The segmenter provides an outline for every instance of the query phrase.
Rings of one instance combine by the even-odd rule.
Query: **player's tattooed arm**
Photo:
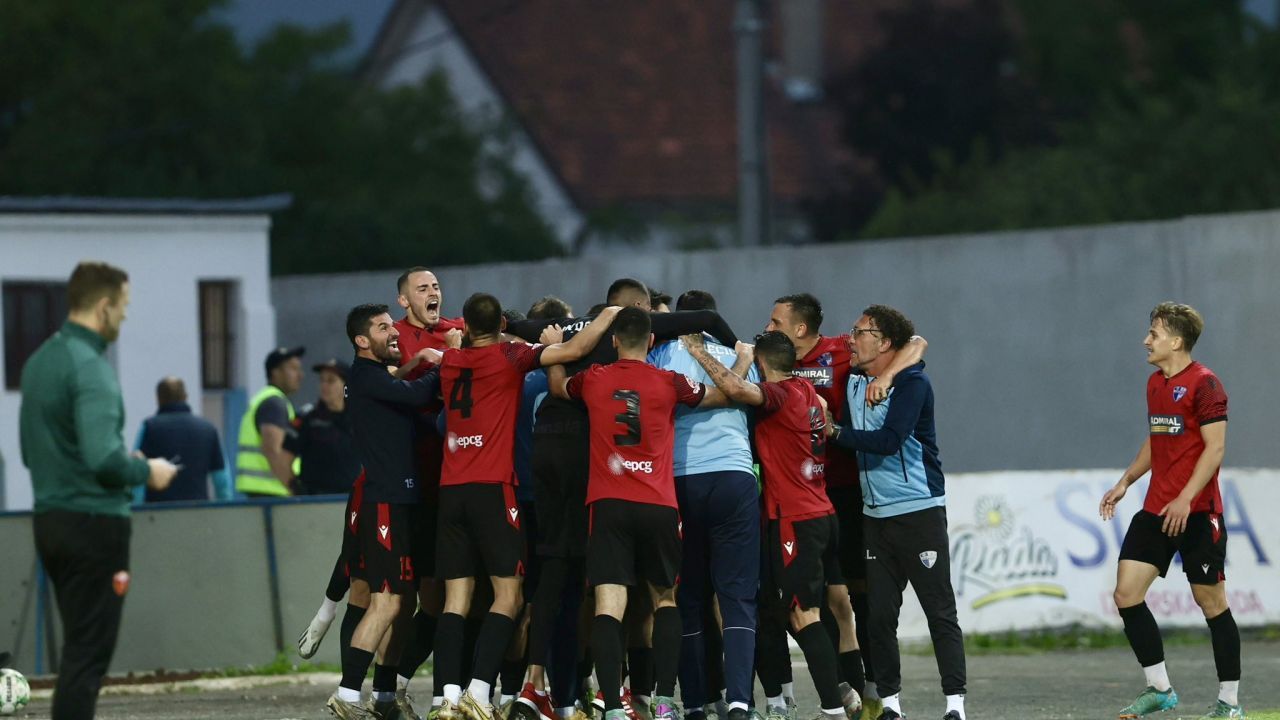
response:
[[[895,377],[898,373],[918,363],[923,359],[928,343],[922,336],[913,335],[898,353],[893,362],[881,375],[873,380],[868,387],[866,394],[866,401],[868,405],[875,405],[886,399]]]
[[[735,363],[732,368],[732,372],[741,378],[746,379],[754,361],[754,345],[742,341],[738,341],[735,346],[737,357]]]
[[[705,344],[701,334],[682,336],[682,340],[690,352],[712,379],[718,389],[731,401],[754,406],[762,405],[764,401],[763,393],[757,385],[748,382],[734,373],[731,369],[726,367],[706,351]]]

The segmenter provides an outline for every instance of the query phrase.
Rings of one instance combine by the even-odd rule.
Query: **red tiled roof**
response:
[[[459,34],[575,197],[588,208],[620,203],[733,203],[738,176],[733,0],[436,0],[457,27]],[[784,99],[774,82],[767,81],[766,108],[772,189],[778,201],[794,201],[828,192],[854,158],[838,139],[838,116],[823,104],[795,105]],[[866,49],[877,9],[895,0],[833,0],[825,4],[825,59],[827,75],[849,68]],[[770,19],[770,35],[777,37],[779,18]]]

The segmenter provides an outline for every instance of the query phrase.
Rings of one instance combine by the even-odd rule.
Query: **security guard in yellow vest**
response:
[[[287,397],[299,389],[302,381],[303,371],[300,358],[306,350],[300,346],[292,348],[277,348],[267,355],[265,366],[268,384],[253,397],[240,425],[236,469],[236,487],[239,492],[251,496],[289,496],[294,490],[300,468],[298,459],[284,448],[285,438],[291,432],[295,411]]]

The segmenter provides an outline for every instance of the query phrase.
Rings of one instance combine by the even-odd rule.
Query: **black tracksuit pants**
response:
[[[52,720],[91,720],[94,716],[97,697],[116,645],[126,590],[131,526],[129,517],[63,511],[36,513],[33,524],[37,552],[53,586],[64,635],[52,708]]]
[[[945,507],[936,507],[887,518],[864,517],[864,534],[867,552],[867,578],[870,613],[870,649],[875,661],[877,691],[882,698],[897,694],[901,689],[901,664],[897,634],[903,592],[909,581],[927,618],[944,694],[965,694],[966,668],[962,631],[958,623],[955,597],[950,577],[949,541]]]

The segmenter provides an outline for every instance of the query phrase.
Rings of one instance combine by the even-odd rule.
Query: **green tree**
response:
[[[219,0],[135,0],[125,3],[90,3],[61,0],[36,3],[0,0],[0,153],[0,193],[162,197],[233,197],[285,191],[295,194],[294,206],[274,218],[272,272],[328,272],[395,267],[416,263],[453,264],[539,258],[560,252],[553,235],[531,206],[528,184],[506,161],[508,139],[501,125],[465,116],[441,76],[388,92],[362,85],[338,59],[351,40],[344,24],[312,31],[282,26],[247,53],[238,46],[229,28],[212,19]]]

